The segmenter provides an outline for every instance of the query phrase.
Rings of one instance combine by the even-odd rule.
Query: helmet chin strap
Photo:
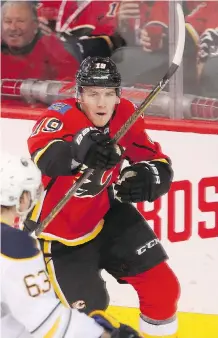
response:
[[[78,86],[76,86],[75,93],[75,97],[78,103],[80,92],[80,90]]]

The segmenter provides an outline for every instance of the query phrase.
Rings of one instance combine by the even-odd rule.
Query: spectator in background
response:
[[[217,27],[205,30],[205,32],[201,35],[200,40],[199,55],[197,68],[201,93],[202,96],[214,98],[218,99],[218,22]],[[217,17],[218,16],[218,12],[216,12]]]
[[[133,40],[130,44],[142,46],[143,50],[147,52],[151,52],[160,51],[168,48],[168,41],[167,37],[168,33],[169,17],[169,1],[145,1],[127,0],[123,0],[119,8],[118,15],[118,25],[121,32],[126,33],[126,39],[133,37]],[[183,1],[182,5],[185,16],[199,7],[204,6],[202,1]]]
[[[120,34],[127,40],[127,45],[132,47],[127,47],[126,51],[122,51],[123,59],[121,63],[117,65],[124,79],[131,84],[137,83],[156,84],[165,73],[169,63],[169,32],[168,28],[169,24],[169,1],[147,1],[123,0],[120,5],[118,12],[117,19]],[[186,38],[186,42],[183,60],[184,62],[184,93],[197,93],[197,74],[196,70],[197,52],[197,48],[191,35],[187,30]],[[187,0],[183,4],[186,13],[192,9],[194,4],[190,7]],[[134,58],[135,66],[131,68],[129,66]]]
[[[124,51],[118,50],[114,56],[115,62],[117,57],[122,61],[117,63],[118,68],[124,80],[127,84],[134,85],[135,83],[156,84],[166,71],[166,67],[168,66],[168,2],[164,1],[147,1],[123,0],[119,7],[117,17],[117,23],[118,29],[123,38],[126,40],[127,46]],[[133,59],[135,62],[134,67],[128,67],[131,64]],[[120,55],[118,55],[122,53],[122,59]]]
[[[88,56],[103,56],[101,57],[111,56],[114,50],[125,45],[125,41],[121,37],[116,31],[116,16],[119,5],[119,1],[88,1],[66,0],[58,0],[56,1],[39,1],[37,7],[39,24],[42,32],[46,35],[56,34],[70,53],[75,56],[78,60],[80,62]]]
[[[46,36],[42,35],[39,29],[35,5],[29,1],[7,1],[3,3],[1,10],[2,22],[2,38],[1,61],[1,77],[6,78],[21,79],[34,78],[44,80],[72,80],[78,67],[78,62],[64,48],[61,42],[54,36]]]
[[[135,83],[154,84],[164,75],[163,72],[167,70],[165,65],[168,61],[168,51],[167,34],[164,32],[167,31],[168,27],[163,20],[157,19],[155,25],[151,26],[146,30],[145,26],[153,21],[155,16],[158,17],[163,8],[169,8],[167,3],[160,1],[146,1],[124,0],[121,2],[117,12],[117,28],[120,34],[126,43],[126,47],[117,50],[112,57],[117,64],[117,65],[125,85],[134,85]],[[151,44],[150,36],[148,36],[148,32],[153,34],[152,45]],[[134,67],[131,66],[134,59]],[[152,55],[148,53],[152,51]],[[164,18],[165,21],[168,18]]]
[[[200,94],[207,97],[218,98],[218,1],[205,1],[200,4],[195,10],[188,15],[186,19],[187,23],[187,28],[192,36],[195,42],[198,49],[198,56],[197,69],[200,88]]]
[[[167,1],[142,1],[126,0],[121,2],[118,14],[118,25],[120,30],[126,38],[127,40],[129,39],[129,45],[138,45],[142,46],[143,50],[147,52],[162,50],[165,44],[164,41],[168,28],[168,23],[169,19],[168,12],[168,5]],[[131,37],[132,41],[130,41]]]

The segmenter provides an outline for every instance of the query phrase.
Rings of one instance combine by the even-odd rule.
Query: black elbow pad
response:
[[[39,158],[36,163],[43,174],[50,177],[65,176],[69,176],[73,174],[72,167],[72,161],[73,161],[71,152],[70,143],[68,142],[62,141],[59,141],[52,143]],[[43,150],[39,150],[38,152]],[[35,156],[36,157],[37,153]]]

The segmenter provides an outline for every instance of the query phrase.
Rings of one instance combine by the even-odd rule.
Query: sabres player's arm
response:
[[[141,117],[133,126],[130,130],[128,135],[130,142],[130,144],[126,152],[126,159],[129,161],[130,165],[122,170],[118,183],[115,187],[117,191],[117,196],[124,202],[134,202],[147,201],[152,202],[169,191],[173,176],[173,172],[169,157],[162,153],[159,143],[152,141],[145,131],[144,117]]]
[[[73,309],[65,307],[56,297],[47,273],[42,252],[37,247],[37,242],[25,232],[13,228],[8,225],[3,223],[1,227],[3,240],[1,250],[1,266],[2,272],[1,295],[1,332],[3,337],[12,338],[28,338],[32,337],[39,338],[43,337],[88,338],[138,338],[139,334],[128,326],[121,324],[108,316],[102,311],[95,311],[90,317]]]
[[[117,151],[117,147],[109,143],[110,138],[94,126],[76,106],[66,108],[66,103],[59,102],[52,105],[49,109],[50,111],[57,109],[57,105],[62,111],[67,109],[70,114],[70,122],[67,123],[71,125],[70,131],[66,126],[65,120],[54,111],[54,117],[46,117],[39,121],[33,129],[32,135],[28,138],[28,145],[32,158],[44,175],[52,177],[73,175],[81,169],[83,165],[89,168],[96,169],[96,168],[108,170],[112,168],[120,161],[121,153]]]

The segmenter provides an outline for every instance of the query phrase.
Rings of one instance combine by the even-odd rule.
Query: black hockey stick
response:
[[[160,82],[156,86],[141,104],[137,110],[130,117],[124,124],[121,128],[115,135],[112,141],[116,143],[122,138],[139,117],[143,114],[146,109],[153,101],[158,94],[162,91],[178,68],[182,60],[185,42],[185,25],[184,16],[181,5],[177,3],[177,7],[178,25],[179,26],[178,33],[178,41],[176,51],[172,62],[167,72]],[[66,193],[62,199],[59,202],[50,213],[41,223],[36,230],[34,229],[37,236],[42,232],[51,221],[60,211],[71,198],[75,193],[89,177],[93,173],[94,169],[87,169]]]

